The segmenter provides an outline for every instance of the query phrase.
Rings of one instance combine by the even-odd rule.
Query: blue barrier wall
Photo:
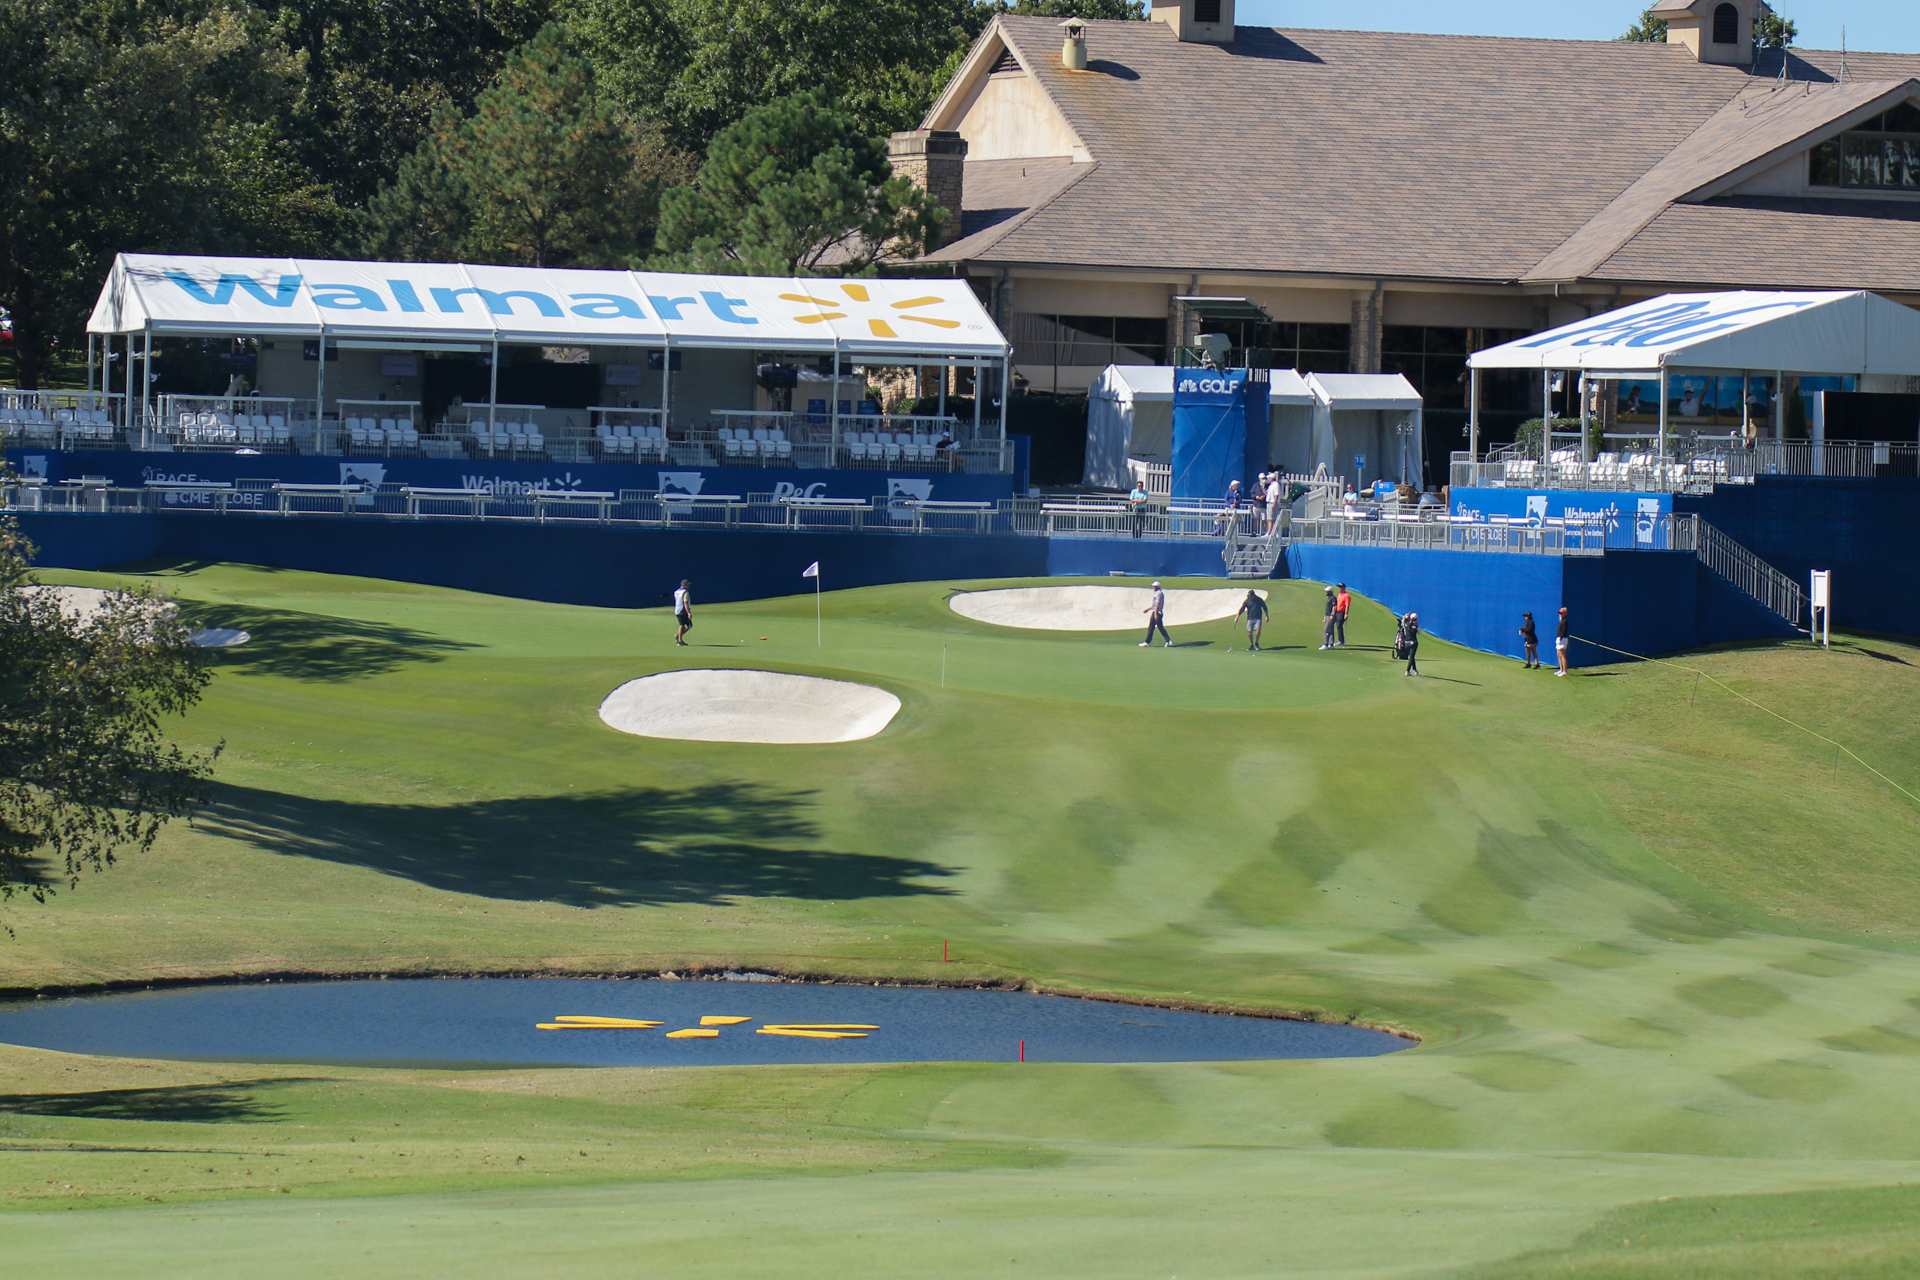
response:
[[[1505,488],[1455,488],[1449,494],[1452,513],[1482,522],[1493,516],[1541,521],[1549,518],[1604,521],[1607,547],[1658,549],[1665,547],[1665,532],[1657,517],[1673,511],[1673,495],[1626,492]]]
[[[43,567],[97,569],[154,558],[224,561],[421,583],[522,598],[607,607],[648,607],[660,604],[681,578],[693,579],[700,599],[717,602],[792,594],[812,587],[798,576],[809,563],[819,560],[826,590],[921,580],[1126,574],[1144,576],[1221,575],[1219,544],[1120,539],[821,533],[464,521],[444,522],[312,517],[284,518],[182,511],[147,514],[21,513],[23,531],[43,548],[35,563]]]
[[[771,494],[883,499],[895,493],[942,501],[994,501],[1013,496],[1016,477],[885,470],[825,470],[665,465],[519,462],[417,458],[352,458],[220,453],[159,453],[10,449],[6,456],[16,471],[55,480],[101,475],[118,486],[139,487],[150,481],[231,483],[241,479],[330,484],[359,482],[486,490],[492,492],[661,490],[730,495]]]
[[[1380,602],[1397,614],[1418,611],[1423,631],[1480,650],[1517,657],[1523,653],[1518,631],[1523,611],[1534,612],[1544,661],[1553,662],[1552,639],[1560,605],[1567,605],[1574,634],[1628,654],[1654,655],[1721,642],[1792,636],[1794,629],[1705,568],[1691,552],[1609,550],[1602,556],[1568,557],[1301,544],[1287,550],[1289,576],[1324,582],[1345,581],[1351,590]],[[1586,666],[1622,660],[1619,653],[1577,640],[1570,648],[1570,665]]]
[[[1920,480],[1887,478],[1761,477],[1752,485],[1718,487],[1711,495],[1678,495],[1675,510],[1695,512],[1804,587],[1813,569],[1833,570],[1833,626],[1920,637],[1920,538],[1914,523],[1920,512]]]

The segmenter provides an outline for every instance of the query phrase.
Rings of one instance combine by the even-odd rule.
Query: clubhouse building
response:
[[[1660,0],[1668,44],[1287,30],[1235,25],[1234,0],[1154,2],[1151,21],[1062,23],[1050,18],[1001,15],[987,28],[919,130],[894,135],[894,164],[963,212],[930,257],[969,279],[1013,345],[1016,375],[1033,392],[1083,393],[1109,364],[1165,365],[1200,329],[1181,296],[1247,297],[1275,318],[1274,364],[1304,373],[1403,373],[1424,398],[1435,448],[1462,448],[1469,353],[1667,292],[1736,289],[1865,289],[1920,305],[1920,56],[1756,49],[1760,0]],[[1488,410],[1540,413],[1541,383],[1515,373],[1482,388]]]

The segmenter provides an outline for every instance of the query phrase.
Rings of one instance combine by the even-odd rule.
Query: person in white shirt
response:
[[[1142,611],[1148,615],[1149,621],[1146,638],[1137,647],[1150,647],[1156,627],[1164,640],[1164,647],[1172,647],[1171,636],[1166,630],[1164,622],[1165,596],[1160,583],[1157,579],[1152,585],[1149,607]]]
[[[1281,486],[1279,473],[1275,472],[1269,476],[1266,492],[1268,531],[1270,532],[1277,526],[1278,514],[1281,504]]]
[[[673,609],[678,628],[674,638],[676,645],[685,646],[684,634],[693,626],[690,598],[690,580],[683,580],[673,594]]]

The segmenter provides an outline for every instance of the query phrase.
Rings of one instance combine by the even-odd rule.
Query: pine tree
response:
[[[450,109],[438,111],[425,141],[373,198],[362,221],[361,251],[399,261],[437,258],[531,266],[631,264],[645,255],[663,181],[686,171],[679,159],[633,128],[595,92],[590,64],[570,51],[564,29],[551,23],[517,52],[465,119]]]
[[[802,275],[867,273],[884,256],[913,257],[949,215],[909,182],[892,176],[884,140],[863,136],[855,117],[821,91],[799,93],[751,111],[715,137],[695,184],[668,191],[662,199],[659,267],[705,272]]]

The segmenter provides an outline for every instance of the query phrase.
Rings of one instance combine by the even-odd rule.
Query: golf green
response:
[[[640,974],[750,968],[799,976],[1002,983],[1199,1007],[1260,1009],[1414,1032],[1421,1047],[1372,1059],[1229,1063],[852,1065],[463,1072],[195,1066],[1,1049],[0,1174],[11,1252],[32,1269],[84,1274],[484,1274],[619,1274],[644,1249],[670,1274],[1073,1275],[1905,1275],[1920,1252],[1920,1107],[1909,1084],[1920,1045],[1920,909],[1913,802],[1815,735],[1836,739],[1902,786],[1919,773],[1920,650],[1885,639],[1743,647],[1556,678],[1429,639],[1415,680],[1390,659],[1387,612],[1361,601],[1344,651],[1318,652],[1319,588],[1275,581],[1264,652],[1248,653],[1230,620],[1174,628],[1175,648],[1138,649],[1134,634],[1012,631],[955,615],[951,589],[1049,583],[921,584],[828,594],[819,646],[810,596],[703,609],[685,650],[664,615],[574,608],[239,566],[188,565],[124,575],[46,573],[77,585],[154,581],[198,624],[248,630],[180,739],[224,746],[216,804],[155,847],[49,903],[9,905],[0,983],[15,990],[275,975]],[[903,706],[877,737],[821,746],[640,739],[602,725],[595,709],[622,682],[665,669],[733,666],[854,680],[890,691]]]

